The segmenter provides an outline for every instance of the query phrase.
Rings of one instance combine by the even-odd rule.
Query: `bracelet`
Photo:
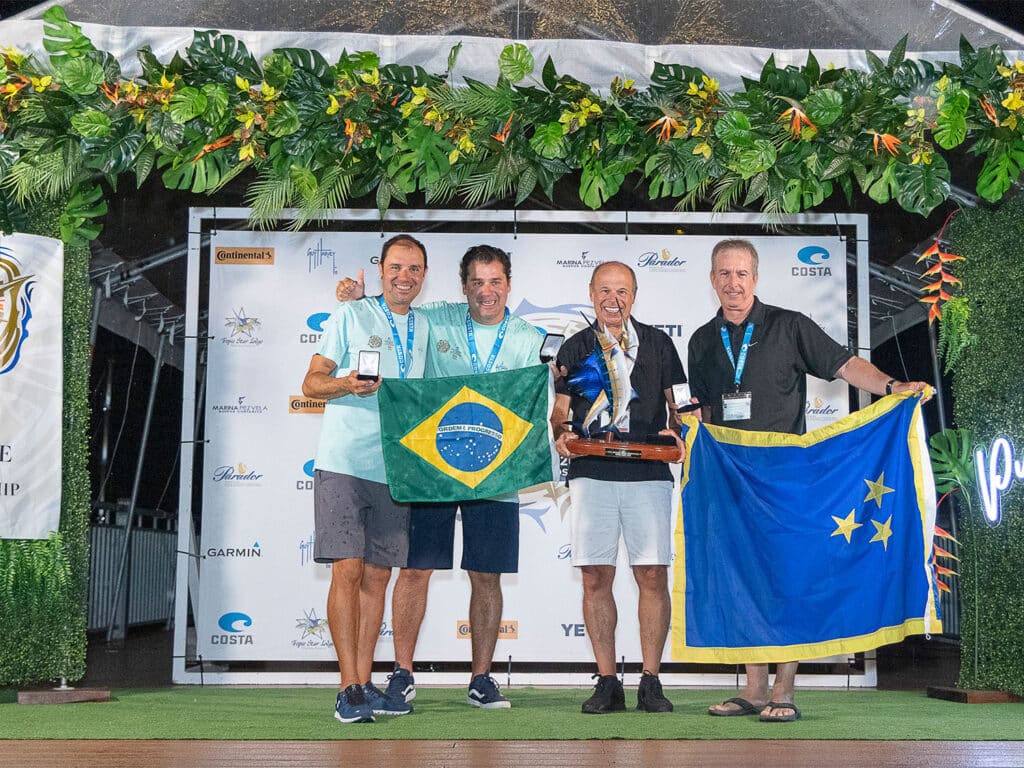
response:
[[[898,380],[891,378],[886,382],[885,387],[885,395],[892,395],[892,386]]]

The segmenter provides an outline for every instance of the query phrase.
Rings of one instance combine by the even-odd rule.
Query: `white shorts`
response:
[[[625,543],[630,565],[670,565],[672,556],[672,499],[673,483],[668,481],[614,482],[583,478],[569,480],[570,497],[571,561],[574,566],[616,564],[620,535]]]

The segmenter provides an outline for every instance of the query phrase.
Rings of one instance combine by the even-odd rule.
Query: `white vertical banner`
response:
[[[63,391],[62,317],[63,311],[63,245],[59,240],[33,235],[0,236],[0,539],[44,539],[59,526],[61,495],[61,422]]]
[[[334,660],[325,611],[330,569],[312,562],[313,524],[312,463],[321,421],[317,404],[300,396],[300,385],[311,357],[318,349],[322,324],[334,306],[336,280],[365,269],[367,294],[381,291],[376,266],[382,241],[380,233],[290,233],[219,230],[211,237],[209,314],[212,339],[209,344],[201,554],[203,558],[197,627],[199,653],[208,660]],[[587,287],[594,267],[605,260],[620,260],[637,271],[636,319],[663,329],[675,344],[685,365],[688,337],[715,314],[719,305],[709,281],[711,248],[721,237],[666,235],[631,235],[422,233],[430,267],[419,302],[462,299],[457,265],[466,248],[486,241],[512,254],[511,311],[545,331],[573,334],[593,315]],[[568,492],[559,482],[522,491],[520,573],[503,577],[504,611],[496,659],[575,662],[592,657],[582,618],[580,577],[569,561]],[[838,237],[751,237],[760,254],[758,294],[762,301],[805,312],[844,346],[847,341],[846,243]],[[457,540],[455,571],[434,573],[416,658],[423,661],[464,661],[470,658],[468,623],[469,581],[458,567],[462,544]],[[631,661],[640,660],[636,615],[636,588],[626,563],[621,561],[615,591],[620,606],[616,653]],[[810,380],[807,408],[809,429],[847,414],[846,386]],[[380,634],[379,659],[392,657],[390,600]]]

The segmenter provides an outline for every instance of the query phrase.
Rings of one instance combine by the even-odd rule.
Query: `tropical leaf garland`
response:
[[[512,43],[499,55],[497,83],[451,82],[450,73],[460,46],[452,48],[447,72],[433,75],[418,67],[383,63],[371,52],[345,52],[332,65],[318,51],[280,48],[258,62],[241,40],[213,31],[196,32],[190,46],[163,62],[147,46],[137,51],[143,76],[126,81],[115,58],[95,48],[59,6],[44,13],[45,62],[6,47],[0,65],[0,224],[18,219],[15,208],[66,194],[80,203],[62,231],[73,242],[95,238],[104,206],[94,192],[97,181],[132,174],[141,185],[158,169],[167,188],[214,192],[251,166],[260,172],[248,190],[256,225],[270,222],[284,206],[300,209],[295,227],[353,196],[375,193],[381,211],[417,192],[434,202],[456,198],[473,207],[504,198],[520,202],[537,190],[551,197],[556,181],[579,170],[579,199],[592,209],[605,205],[631,176],[645,182],[651,199],[668,198],[684,209],[709,196],[716,210],[742,203],[772,215],[814,209],[839,191],[848,201],[855,190],[924,216],[949,198],[951,170],[941,153],[961,147],[984,158],[975,186],[981,198],[998,201],[1024,171],[1024,61],[1009,62],[996,46],[976,50],[962,40],[959,64],[909,60],[903,39],[884,60],[869,52],[867,71],[823,67],[811,53],[803,66],[780,67],[770,56],[757,79],[744,79],[742,90],[726,94],[705,71],[679,63],[657,63],[646,91],[619,77],[603,92],[544,62],[539,71],[527,45]]]

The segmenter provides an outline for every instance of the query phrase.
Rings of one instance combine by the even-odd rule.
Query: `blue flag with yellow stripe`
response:
[[[544,364],[521,369],[484,374],[427,379],[385,379],[378,391],[383,450],[389,491],[396,501],[457,501],[490,498],[552,480],[552,450],[549,435],[549,372]]]
[[[918,633],[941,632],[932,565],[935,495],[918,394],[907,393],[888,397],[833,424],[801,436],[747,431],[704,425],[687,418],[687,451],[682,480],[682,522],[677,526],[672,628],[672,655],[675,660],[730,663],[792,661],[868,650]]]

